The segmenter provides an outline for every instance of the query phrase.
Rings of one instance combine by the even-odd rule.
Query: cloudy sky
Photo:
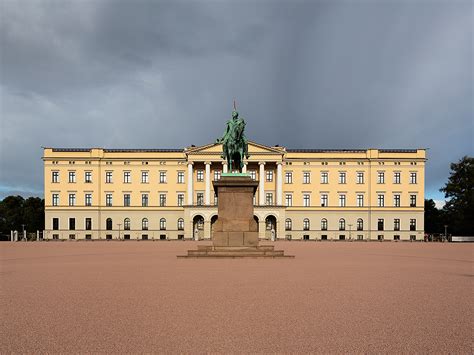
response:
[[[221,134],[232,109],[232,100],[236,97],[240,114],[247,120],[247,135],[251,140],[270,145],[278,144],[293,148],[428,148],[426,196],[442,201],[443,195],[437,191],[447,180],[450,163],[473,153],[473,2],[469,0],[428,0],[238,1],[77,0],[73,1],[0,0],[0,198],[10,194],[43,195],[41,147],[173,148],[210,143]]]

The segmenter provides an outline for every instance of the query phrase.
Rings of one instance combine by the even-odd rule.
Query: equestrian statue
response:
[[[243,118],[240,118],[235,106],[235,100],[234,103],[234,109],[232,113],[232,119],[227,122],[226,130],[222,138],[216,140],[216,143],[223,143],[223,153],[222,157],[227,161],[230,173],[237,169],[241,172],[244,165],[244,157],[248,159],[248,142],[244,134],[244,130],[246,124]]]

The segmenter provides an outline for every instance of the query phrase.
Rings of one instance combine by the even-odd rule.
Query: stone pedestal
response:
[[[214,188],[218,198],[218,219],[213,226],[212,246],[198,246],[198,250],[189,250],[187,255],[177,257],[190,258],[248,258],[271,258],[292,257],[294,256],[285,256],[283,250],[274,250],[274,246],[259,246],[258,223],[254,218],[253,197],[257,188],[259,183],[246,174],[223,174],[220,180],[213,182]]]
[[[212,237],[213,246],[218,247],[233,247],[254,246],[258,246],[258,224],[253,215],[253,196],[258,186],[258,182],[253,180],[248,176],[223,176],[220,180],[213,183],[218,199],[218,219],[213,226],[214,233]]]

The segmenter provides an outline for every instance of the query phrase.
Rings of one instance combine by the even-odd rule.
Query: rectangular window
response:
[[[345,207],[346,205],[346,195],[342,194],[340,195],[339,196],[339,207]]]
[[[400,184],[401,182],[401,173],[399,172],[394,172],[393,183],[396,184]]]
[[[377,182],[379,184],[384,184],[385,182],[385,178],[384,180],[385,175],[384,172],[378,172],[378,173],[377,177],[378,175]]]
[[[196,175],[197,173],[197,181],[204,181],[204,171],[202,170],[197,170]]]
[[[327,207],[328,205],[328,195],[326,194],[321,194],[321,206],[323,207]]]
[[[358,194],[356,199],[357,201],[357,207],[363,207],[364,205],[364,195],[362,194]]]
[[[76,182],[76,178],[75,171],[69,171],[69,176],[68,174],[69,178],[69,183],[74,183]]]
[[[58,183],[59,181],[59,171],[52,171],[52,183]]]
[[[124,199],[124,207],[129,207],[130,205],[130,194],[125,194],[123,195]]]
[[[357,178],[356,176],[357,180],[357,184],[364,184],[364,172],[357,172]]]
[[[384,195],[382,194],[378,194],[378,207],[384,207]]]
[[[321,172],[321,184],[328,184],[328,172]]]
[[[272,182],[273,180],[273,171],[271,170],[266,170],[266,181],[268,182]]]
[[[414,194],[410,195],[410,207],[416,207],[416,195],[412,195]]]
[[[273,193],[266,193],[266,205],[273,205]]]
[[[285,184],[292,184],[292,172],[285,172]]]
[[[310,184],[311,182],[311,177],[310,172],[303,172],[303,184]]]
[[[286,207],[291,207],[292,205],[292,194],[287,194],[286,193],[285,198]]]
[[[91,206],[92,204],[92,194],[88,193],[89,194],[85,194],[85,206]]]
[[[105,177],[105,183],[112,183],[112,171],[107,171]]]
[[[303,206],[306,207],[310,207],[310,194],[304,194],[303,197]]]
[[[346,172],[339,172],[339,184],[346,184]]]
[[[55,193],[56,194],[52,194],[52,206],[58,206],[59,204],[59,194]]]
[[[410,172],[410,184],[417,184],[417,173],[415,172]]]
[[[183,206],[184,204],[184,194],[180,193],[177,196],[177,202],[178,206]]]
[[[141,183],[148,183],[149,181],[149,172],[147,171],[142,171],[141,174]]]
[[[165,207],[166,205],[166,194],[159,194],[159,201],[160,207]]]
[[[399,194],[395,194],[394,197],[394,207],[400,207],[400,196]]]
[[[69,194],[69,206],[75,206],[76,198],[75,194],[74,193],[70,193],[72,194]]]
[[[148,194],[144,193],[143,195],[142,193],[142,207],[147,207],[149,202]]]
[[[160,171],[159,176],[159,182],[161,183],[165,183],[167,182],[167,178],[166,171]]]
[[[256,180],[256,172],[255,170],[251,170],[250,172],[249,170],[250,177],[254,180]]]
[[[69,230],[75,230],[75,218],[69,218]]]
[[[416,219],[410,219],[410,231],[416,231]]]
[[[124,171],[124,178],[123,182],[126,183],[131,183],[131,172],[129,171]]]
[[[52,229],[55,230],[59,230],[59,218],[53,218],[52,221],[53,222],[52,225]]]
[[[92,230],[92,219],[90,218],[86,218],[85,221],[85,230]]]
[[[107,207],[111,207],[112,205],[112,194],[106,194],[106,205]]]
[[[184,171],[178,171],[177,174],[177,183],[180,184],[184,184]]]
[[[400,219],[394,219],[394,231],[400,231]]]
[[[384,219],[378,219],[378,225],[377,223],[378,229],[378,231],[383,231],[384,229]]]
[[[92,172],[90,171],[86,171],[85,174],[85,183],[92,183]]]
[[[204,204],[204,193],[202,192],[198,192],[197,195],[197,205],[201,205],[200,206]]]
[[[214,170],[214,180],[216,181],[220,180],[221,176],[221,170]]]

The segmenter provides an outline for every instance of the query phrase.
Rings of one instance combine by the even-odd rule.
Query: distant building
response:
[[[78,149],[44,148],[45,239],[209,239],[217,216],[217,206],[212,184],[228,168],[221,157],[222,147],[219,143],[181,149],[106,149],[96,148]],[[271,147],[249,142],[249,158],[244,170],[260,183],[255,196],[255,217],[258,222],[260,239],[325,240],[355,239],[422,240],[424,235],[424,173],[426,154],[425,149],[356,149],[352,150],[288,149],[276,146]]]

